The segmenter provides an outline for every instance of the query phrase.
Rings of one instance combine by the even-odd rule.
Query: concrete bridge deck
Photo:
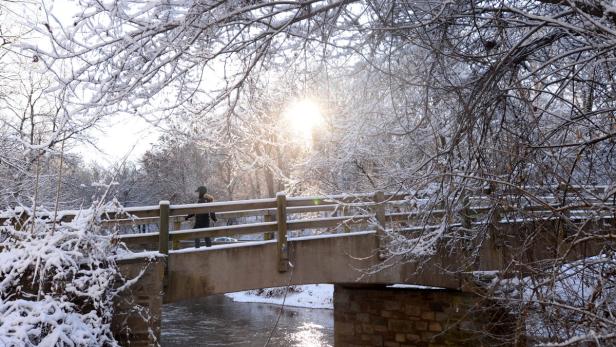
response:
[[[473,271],[516,271],[512,264],[516,262],[527,262],[564,257],[571,260],[579,259],[597,252],[603,246],[600,242],[577,244],[565,243],[554,233],[545,232],[541,235],[535,235],[532,244],[527,242],[535,230],[558,230],[558,220],[544,220],[533,225],[514,223],[503,225],[499,231],[508,244],[489,241],[478,245],[455,249],[445,247],[421,263],[394,256],[383,262],[376,254],[377,231],[371,231],[322,236],[288,239],[288,255],[291,266],[288,272],[277,272],[276,241],[249,242],[236,245],[232,244],[196,249],[192,248],[170,252],[168,256],[168,282],[164,297],[165,303],[224,293],[251,289],[315,283],[348,284],[381,284],[404,283],[460,290],[464,290]],[[590,228],[606,227],[605,220],[586,224],[585,228]],[[471,258],[470,251],[475,251],[477,256],[474,262],[465,264]]]
[[[277,272],[276,241],[251,242],[236,246],[232,245],[214,246],[210,248],[188,249],[170,252],[168,258],[168,286],[165,292],[164,301],[169,302],[243,290],[291,285],[322,283],[412,283],[456,289],[461,288],[461,280],[454,275],[445,274],[428,264],[419,272],[417,266],[411,263],[401,263],[371,274],[380,262],[375,253],[376,241],[376,231],[370,231],[324,237],[305,237],[288,240],[290,268],[287,272]]]

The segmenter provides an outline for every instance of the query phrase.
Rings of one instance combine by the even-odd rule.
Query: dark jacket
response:
[[[195,222],[193,228],[206,228],[210,227],[210,218],[216,223],[217,219],[214,212],[193,215],[189,215],[185,218],[190,218],[195,215]],[[208,203],[213,201],[213,197],[209,195],[207,195],[198,198],[198,203]]]

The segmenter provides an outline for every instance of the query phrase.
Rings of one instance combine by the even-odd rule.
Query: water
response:
[[[208,297],[196,300],[172,304],[164,305],[162,320],[162,347],[214,346],[264,346],[277,320],[280,310],[280,306],[267,304],[247,303],[237,303],[228,298],[221,295]],[[299,347],[328,346],[333,346],[333,310],[285,307],[271,340],[268,346],[295,346]]]

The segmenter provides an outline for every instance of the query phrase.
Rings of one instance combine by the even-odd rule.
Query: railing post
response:
[[[268,210],[264,216],[264,222],[271,222],[273,221],[273,217],[271,213],[272,212]],[[264,240],[273,240],[274,238],[274,234],[269,232],[264,234]]]
[[[472,226],[473,220],[471,214],[472,213],[470,205],[470,200],[468,196],[464,195],[461,200],[462,200],[462,207],[460,211],[459,212],[461,219],[463,228],[467,229],[467,231],[472,228]]]
[[[182,223],[179,217],[175,217],[174,225],[174,229],[172,230],[176,231],[181,230],[181,227]],[[178,240],[173,240],[172,244],[172,248],[173,250],[177,250],[180,249],[180,241]]]
[[[381,260],[385,258],[385,251],[383,247],[385,232],[386,224],[385,209],[384,200],[385,202],[384,192],[380,191],[374,192],[375,212],[375,218],[377,222],[376,229],[376,241],[378,256]]]
[[[349,233],[352,231],[352,227],[349,223],[345,222],[343,222],[343,229],[345,233]],[[342,205],[340,213],[341,216],[344,216],[348,214],[348,213],[352,213],[352,211],[347,211],[347,207],[343,205]]]
[[[503,226],[501,223],[502,215],[503,214],[502,209],[500,205],[495,205],[493,213],[491,217],[491,222],[488,230],[490,234],[489,242],[491,254],[493,260],[492,261],[499,265],[497,268],[504,268],[505,264],[503,250],[504,252],[504,245],[503,236],[500,230]]]
[[[278,270],[280,272],[286,272],[288,269],[288,263],[289,259],[288,255],[287,232],[287,220],[286,209],[287,205],[286,196],[284,192],[280,192],[276,194],[277,202],[277,226],[278,230],[277,241]]]
[[[168,254],[169,248],[169,208],[170,202],[165,200],[164,201],[160,201],[159,206],[160,210],[159,229],[159,252],[162,254]]]

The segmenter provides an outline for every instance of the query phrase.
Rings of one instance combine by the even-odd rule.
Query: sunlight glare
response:
[[[320,108],[316,103],[308,99],[303,99],[293,103],[284,111],[283,115],[290,130],[294,133],[300,135],[303,140],[309,143],[312,141],[312,135],[314,130],[322,125],[324,121]]]
[[[298,331],[291,334],[289,344],[295,346],[299,347],[326,346],[331,346],[326,341],[326,337],[323,331],[326,329],[322,326],[311,322],[305,323],[298,327]]]

